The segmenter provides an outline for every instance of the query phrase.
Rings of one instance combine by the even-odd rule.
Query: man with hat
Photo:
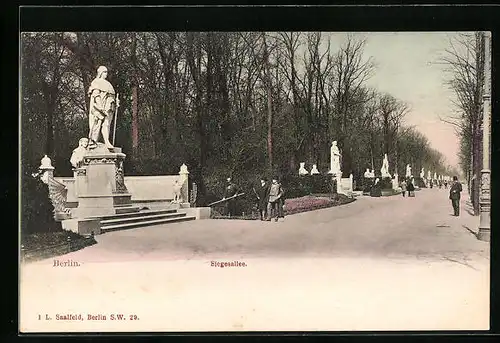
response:
[[[460,182],[459,183],[458,178],[457,176],[453,176],[453,183],[451,186],[449,195],[449,199],[451,200],[454,212],[454,216],[459,216],[460,206],[460,200],[461,196],[460,192],[462,191],[462,186]]]

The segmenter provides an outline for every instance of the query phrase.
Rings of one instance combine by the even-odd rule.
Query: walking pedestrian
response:
[[[265,178],[261,178],[261,183],[257,193],[258,200],[258,204],[260,215],[260,220],[266,220],[268,216],[268,211],[267,211],[269,199],[269,195],[270,187]]]
[[[285,190],[282,184],[282,182],[280,179],[279,183],[281,191],[281,195],[278,201],[278,218],[283,218],[284,220],[285,202]]]
[[[407,185],[408,197],[415,197],[415,187],[413,183],[415,181],[412,179],[410,179]]]
[[[232,178],[228,177],[223,199],[227,199],[232,197],[237,194],[238,190],[236,185],[232,182]],[[235,215],[236,207],[236,203],[235,199],[231,199],[227,201],[226,202],[226,212],[230,217]]]
[[[407,186],[405,178],[404,180],[403,178],[400,184],[401,190],[402,188],[402,194],[404,198],[407,190]]]
[[[279,213],[278,211],[278,207],[280,203],[280,199],[282,195],[282,191],[281,186],[277,181],[277,178],[273,178],[272,183],[270,187],[268,204],[268,215],[269,215],[267,220],[270,221],[273,217],[277,222],[278,220]]]
[[[453,178],[453,182],[450,188],[450,192],[449,199],[451,200],[453,209],[454,211],[454,216],[459,216],[460,208],[460,198],[461,194],[460,193],[462,190],[462,186],[460,182],[459,183],[458,178],[459,177],[455,176]]]

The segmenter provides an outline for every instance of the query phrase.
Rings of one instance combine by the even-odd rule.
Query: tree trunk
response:
[[[269,53],[267,47],[265,36],[265,33],[262,34],[263,39],[264,49],[265,80],[265,84],[267,96],[267,139],[268,161],[268,166],[270,173],[274,173],[273,160],[273,121],[272,102],[271,79],[269,61]]]
[[[132,125],[131,123],[132,129],[132,139],[133,157],[137,156],[138,140],[138,102],[137,85],[133,85],[135,86],[132,86]]]

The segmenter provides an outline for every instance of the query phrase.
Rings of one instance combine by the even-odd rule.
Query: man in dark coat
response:
[[[269,198],[269,191],[270,187],[266,180],[262,177],[260,186],[257,192],[256,192],[258,199],[258,204],[260,216],[260,220],[266,220],[268,215],[267,210]]]
[[[228,178],[227,179],[227,183],[224,194],[223,199],[226,199],[236,195],[238,190],[236,186],[232,181],[230,177]],[[235,211],[236,203],[235,199],[231,199],[231,200],[226,201],[226,210],[230,217],[235,215]]]
[[[268,213],[269,215],[267,219],[269,222],[274,217],[276,222],[277,221],[278,221],[279,214],[278,209],[278,207],[281,203],[280,199],[283,194],[282,193],[281,183],[278,183],[277,178],[273,178],[272,182],[270,186],[268,205]]]
[[[282,181],[280,180],[279,182],[281,191],[281,195],[279,199],[278,208],[278,218],[283,218],[284,220],[285,202],[285,190],[283,187]]]
[[[454,175],[453,179],[453,183],[450,188],[450,192],[449,199],[451,200],[454,212],[454,216],[459,216],[460,204],[460,193],[462,190],[462,186],[460,182],[458,181],[458,177]]]

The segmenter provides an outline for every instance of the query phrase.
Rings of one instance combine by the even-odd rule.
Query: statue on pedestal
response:
[[[309,173],[305,168],[305,162],[301,162],[300,165],[299,171],[299,175],[308,175]]]
[[[313,164],[313,167],[310,173],[311,175],[315,175],[320,174],[317,168],[317,165],[315,164]]]
[[[381,175],[383,178],[387,177],[391,177],[390,173],[389,172],[389,166],[387,154],[384,154],[384,157],[382,166],[380,170],[381,171]]]
[[[110,82],[106,80],[108,72],[106,67],[100,66],[97,71],[97,76],[92,82],[87,93],[90,97],[89,112],[89,143],[88,148],[93,150],[96,146],[101,132],[106,148],[110,149],[114,148],[109,139],[109,133],[112,120],[116,110],[119,105],[117,100],[115,91]]]
[[[331,168],[328,174],[332,174],[336,175],[341,172],[341,168],[340,161],[341,155],[339,149],[337,145],[337,141],[333,141],[332,143],[331,150]]]

